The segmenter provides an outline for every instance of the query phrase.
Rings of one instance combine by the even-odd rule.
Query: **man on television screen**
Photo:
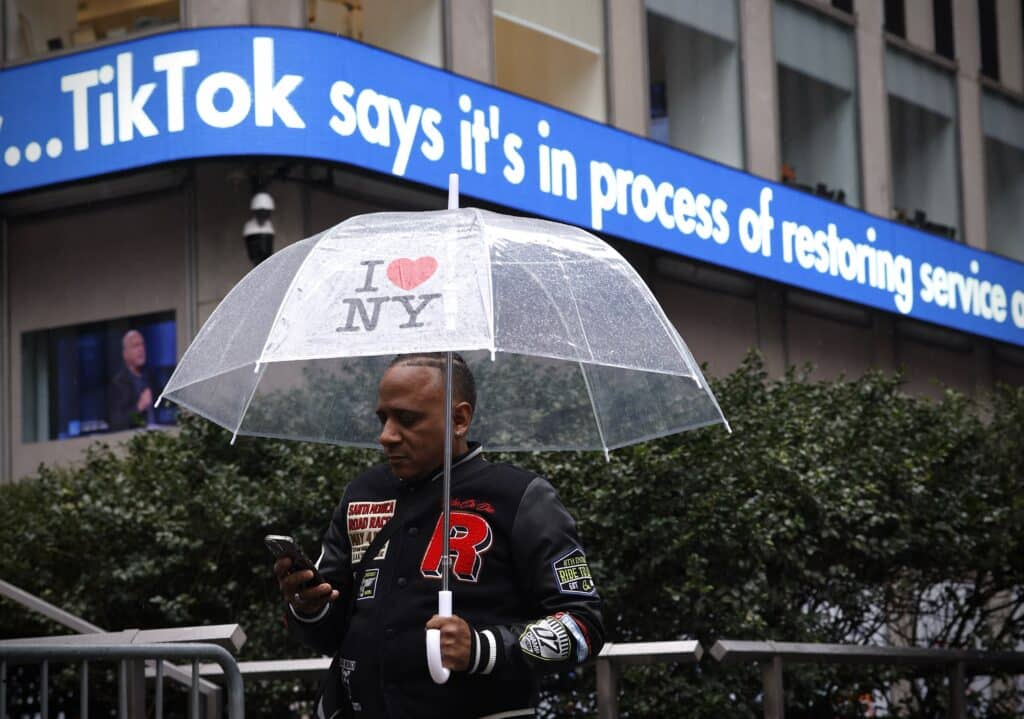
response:
[[[151,375],[146,368],[146,351],[145,340],[140,332],[133,329],[124,334],[121,341],[123,366],[117,374],[112,378],[108,395],[108,410],[109,430],[115,431],[147,426],[155,423],[155,412],[153,404],[156,396],[156,385]]]

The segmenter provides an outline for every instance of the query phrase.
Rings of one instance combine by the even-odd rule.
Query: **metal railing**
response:
[[[622,666],[664,663],[696,664],[702,658],[703,650],[697,641],[667,641],[663,642],[606,643],[596,660],[598,705],[598,719],[615,719],[619,716],[618,707],[618,683]],[[329,658],[252,661],[238,663],[238,667],[243,676],[252,679],[270,679],[291,678],[318,679],[331,663]],[[216,679],[222,674],[219,666],[205,665],[200,668],[200,676]]]
[[[0,595],[78,633],[74,636],[36,638],[29,640],[14,640],[0,641],[0,645],[29,642],[37,644],[71,643],[77,645],[90,645],[115,643],[136,644],[174,642],[200,642],[217,644],[235,654],[247,640],[244,632],[238,624],[146,630],[132,629],[111,633],[0,578]],[[153,675],[152,666],[145,670],[133,662],[128,673],[129,703],[134,709],[144,705],[144,677]],[[221,700],[221,689],[217,684],[201,679],[198,690],[203,694],[207,717],[218,717]],[[184,686],[191,686],[191,677],[187,672],[172,664],[168,664],[163,668],[167,678]]]
[[[598,719],[618,719],[619,713],[618,707],[619,681],[622,665],[635,665],[665,663],[697,664],[704,653],[698,641],[669,641],[664,642],[606,643],[596,660],[598,707]]]
[[[785,713],[783,675],[783,664],[804,663],[831,663],[928,666],[946,666],[950,675],[951,705],[949,717],[960,719],[966,716],[966,678],[970,675],[997,672],[1024,673],[1024,652],[981,652],[946,649],[830,644],[812,644],[718,640],[708,654],[711,658],[723,664],[758,662],[762,667],[764,715],[766,719],[783,719]],[[650,665],[662,663],[698,664],[705,654],[697,641],[669,641],[663,642],[607,643],[595,661],[599,719],[619,719],[619,680],[623,669],[630,665]],[[319,679],[330,663],[330,658],[320,658],[239,662],[238,669],[246,679]],[[199,675],[217,682],[223,675],[223,669],[218,664],[204,664],[199,667]]]
[[[760,664],[762,674],[764,719],[783,719],[785,715],[783,673],[784,663],[832,663],[884,665],[938,666],[947,668],[950,690],[950,719],[964,719],[966,715],[966,688],[968,675],[998,672],[1019,673],[1024,672],[1024,652],[988,652],[935,648],[901,647],[838,644],[791,643],[766,641],[744,641],[723,639],[715,642],[710,651],[711,657],[724,664],[755,662]]]
[[[48,717],[50,693],[49,672],[51,662],[80,662],[80,717],[87,719],[89,702],[89,661],[120,661],[118,701],[118,716],[122,718],[146,716],[145,709],[130,705],[128,675],[131,663],[137,665],[143,660],[155,660],[156,681],[154,706],[156,719],[163,719],[164,661],[171,659],[191,661],[192,668],[189,695],[189,717],[200,718],[199,659],[211,660],[220,665],[227,690],[228,715],[230,719],[244,719],[244,692],[241,674],[233,657],[224,648],[211,644],[192,643],[170,644],[18,644],[10,643],[0,646],[0,719],[7,715],[8,665],[14,663],[40,663],[40,714],[44,719]]]
[[[34,656],[42,666],[42,679],[45,686],[49,660],[78,657],[122,659],[119,681],[119,695],[128,695],[125,704],[133,717],[145,714],[145,679],[156,677],[157,717],[161,711],[163,677],[190,686],[190,705],[198,717],[198,693],[204,694],[207,717],[218,717],[221,703],[220,689],[213,681],[228,681],[231,717],[241,716],[241,679],[318,678],[331,662],[326,658],[236,662],[228,651],[237,652],[245,641],[245,634],[238,625],[227,625],[150,630],[127,630],[111,634],[0,579],[0,596],[5,596],[83,634],[76,636],[0,641],[0,719],[4,719],[7,661]],[[965,718],[967,676],[997,673],[1024,673],[1024,652],[985,652],[954,649],[749,641],[720,639],[711,647],[710,657],[723,664],[757,662],[762,670],[764,718],[781,719],[785,716],[783,665],[797,663],[939,666],[947,670],[950,688],[950,718]],[[698,641],[607,643],[596,659],[598,719],[618,719],[619,682],[623,666],[661,663],[698,664],[704,653]],[[193,661],[190,674],[164,660],[185,656]],[[87,699],[87,662],[82,662],[83,707]],[[143,659],[160,659],[144,669]],[[200,665],[201,658],[214,662]],[[233,691],[238,693],[236,709]]]

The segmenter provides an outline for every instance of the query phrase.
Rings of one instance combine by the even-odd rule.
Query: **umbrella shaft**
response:
[[[444,443],[443,488],[443,540],[442,563],[442,591],[449,591],[450,560],[450,504],[453,429],[452,425],[453,381],[453,352],[446,352],[445,367],[444,398],[444,416],[445,420]]]

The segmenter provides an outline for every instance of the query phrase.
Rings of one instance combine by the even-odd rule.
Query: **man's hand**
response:
[[[136,405],[139,412],[146,412],[152,403],[152,393],[149,387],[146,387],[140,394]]]
[[[439,629],[442,664],[445,667],[455,671],[466,671],[469,667],[472,643],[469,625],[464,620],[457,616],[445,617],[434,615],[426,624],[426,629]]]
[[[299,588],[313,577],[313,572],[309,570],[298,571],[290,573],[292,561],[289,557],[283,557],[275,562],[274,571],[284,601],[292,606],[297,613],[306,616],[316,616],[328,602],[333,602],[338,598],[339,592],[333,589],[329,583],[324,583],[304,589]]]

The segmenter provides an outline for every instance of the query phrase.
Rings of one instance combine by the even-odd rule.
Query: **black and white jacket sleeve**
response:
[[[575,521],[563,505],[550,483],[539,477],[531,481],[522,496],[512,529],[512,540],[515,550],[516,572],[534,613],[532,619],[521,623],[471,627],[472,645],[469,672],[511,678],[565,670],[595,657],[602,647],[604,635],[601,613],[601,603],[578,535]]]
[[[320,613],[312,617],[302,616],[289,605],[286,611],[286,618],[290,633],[303,644],[325,655],[333,655],[337,650],[344,635],[349,615],[348,609],[351,599],[352,584],[350,559],[351,553],[349,538],[345,528],[345,511],[346,501],[344,497],[333,513],[332,519],[323,540],[321,554],[316,563],[318,570],[327,582],[340,593],[334,602],[328,603]]]

